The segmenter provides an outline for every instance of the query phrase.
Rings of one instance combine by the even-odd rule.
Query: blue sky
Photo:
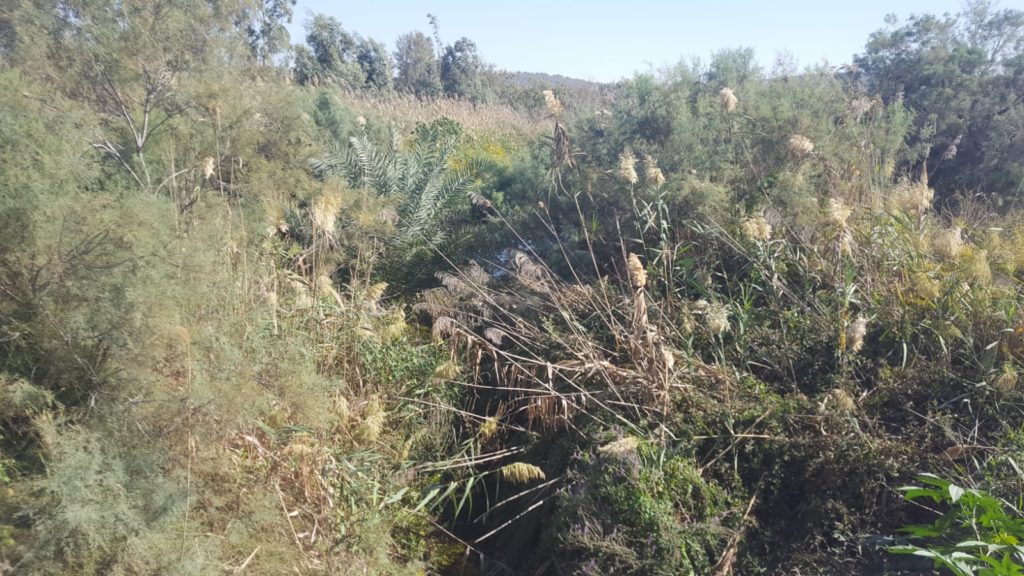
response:
[[[902,19],[912,13],[955,13],[962,7],[962,0],[793,0],[775,1],[735,0],[667,1],[633,0],[575,2],[568,0],[528,0],[460,2],[453,0],[377,0],[350,2],[323,0],[299,0],[291,28],[293,42],[303,39],[302,25],[313,12],[338,17],[345,29],[380,40],[392,50],[396,36],[415,29],[430,33],[426,13],[438,16],[442,41],[450,44],[464,35],[475,41],[483,58],[501,69],[561,74],[590,80],[612,81],[698,57],[705,61],[712,52],[722,48],[748,46],[755,49],[762,64],[769,69],[779,54],[788,53],[803,67],[827,61],[833,65],[847,63],[863,46],[869,34],[882,26],[886,13],[895,13]],[[1020,0],[999,4],[1009,8]]]

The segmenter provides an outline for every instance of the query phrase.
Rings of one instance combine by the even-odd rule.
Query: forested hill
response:
[[[523,72],[503,71],[496,73],[501,77],[506,78],[509,82],[520,85],[540,85],[548,88],[569,90],[578,89],[592,89],[600,87],[602,83],[569,77],[557,74]]]
[[[324,14],[309,17],[304,38],[287,37],[295,0],[11,0],[0,5],[0,441],[0,573],[35,575],[377,574],[440,575],[771,575],[898,574],[1012,575],[1021,573],[1024,400],[1024,12],[974,1],[957,14],[883,21],[848,66],[763,70],[751,49],[723,48],[706,61],[603,84],[544,74],[500,72],[481,58],[472,39],[443,39],[436,18],[394,40],[395,52]]]

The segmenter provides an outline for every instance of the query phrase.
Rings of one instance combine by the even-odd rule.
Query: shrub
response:
[[[936,568],[944,568],[957,576],[1006,576],[1024,573],[1024,553],[1019,545],[1024,537],[1024,519],[1014,506],[982,490],[961,487],[953,482],[931,474],[922,474],[917,477],[922,486],[906,486],[899,489],[909,501],[929,499],[933,504],[941,504],[946,510],[930,524],[919,524],[903,527],[900,531],[908,536],[912,544],[889,547],[891,553],[908,554],[931,559]]]

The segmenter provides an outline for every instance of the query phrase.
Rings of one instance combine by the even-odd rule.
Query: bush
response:
[[[896,554],[909,554],[931,559],[935,567],[947,569],[956,576],[1006,576],[1024,573],[1024,553],[1019,545],[1024,537],[1024,519],[1014,506],[982,490],[964,488],[950,481],[931,474],[920,474],[917,479],[924,486],[908,486],[899,488],[907,500],[929,499],[932,503],[945,505],[946,511],[931,523],[905,526],[900,531],[916,544],[893,546],[888,549]]]

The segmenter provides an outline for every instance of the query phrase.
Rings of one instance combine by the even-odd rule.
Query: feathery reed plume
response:
[[[958,152],[958,147],[962,140],[963,135],[961,134],[956,137],[946,149],[940,159],[944,161],[953,160],[956,156]]]
[[[636,290],[642,289],[646,286],[647,278],[647,274],[638,256],[633,253],[629,253],[627,257],[627,268],[631,286]]]
[[[644,155],[644,179],[646,184],[655,188],[658,188],[665,183],[665,177],[661,169],[658,167],[657,162],[651,155]]]
[[[856,411],[857,406],[855,400],[847,391],[840,388],[834,388],[827,393],[819,406],[819,410],[824,414],[831,413],[842,415],[848,415]]]
[[[853,242],[852,234],[848,225],[848,220],[853,210],[839,199],[830,198],[827,204],[825,216],[827,223],[833,227],[838,250],[840,254],[851,254]]]
[[[858,97],[850,101],[849,108],[855,119],[859,121],[862,117],[873,109],[875,105],[875,100],[867,97]]]
[[[379,282],[369,286],[364,293],[364,301],[371,305],[376,305],[381,299],[389,285],[387,282]]]
[[[983,286],[988,286],[992,281],[992,273],[988,258],[987,250],[971,250],[967,255],[967,270],[976,283]]]
[[[957,225],[949,229],[940,230],[933,235],[932,242],[932,249],[935,254],[941,258],[948,260],[953,260],[957,258],[963,249],[962,229]]]
[[[347,425],[351,414],[350,406],[348,400],[342,394],[336,394],[332,400],[330,411],[334,416],[336,420],[337,426],[343,427]]]
[[[598,451],[615,459],[620,460],[628,460],[636,457],[636,453],[640,443],[637,438],[630,436],[625,437],[607,444],[598,448]]]
[[[504,338],[509,337],[506,331],[493,327],[489,327],[484,330],[484,337],[494,344],[500,346],[503,342]]]
[[[288,283],[294,293],[293,300],[294,307],[297,309],[305,309],[313,307],[313,300],[308,285],[300,280],[295,278],[290,278]]]
[[[574,154],[572,150],[572,144],[567,132],[556,116],[554,131],[552,138],[552,169],[557,172],[563,167],[571,168],[575,167]]]
[[[847,350],[852,354],[858,353],[863,346],[866,333],[867,319],[862,316],[858,316],[855,321],[847,326],[845,337]]]
[[[442,381],[448,381],[453,379],[460,374],[460,368],[457,362],[449,360],[435,367],[433,375],[434,379]]]
[[[365,407],[361,415],[361,421],[355,433],[355,437],[361,442],[366,443],[371,443],[376,441],[379,437],[386,420],[386,415],[380,400],[376,398],[372,398]]]
[[[812,153],[815,144],[808,138],[802,135],[794,134],[788,139],[788,150],[791,155],[798,158],[802,158]]]
[[[626,183],[633,185],[638,182],[638,175],[635,168],[636,158],[631,149],[627,147],[619,156],[618,176]]]
[[[267,236],[273,236],[278,234],[285,235],[289,232],[289,226],[280,207],[275,205],[271,206],[266,206],[266,219],[267,223],[266,232]]]
[[[661,359],[662,364],[665,370],[671,372],[675,365],[675,357],[672,351],[668,347],[661,346],[659,352]]]
[[[724,305],[716,303],[708,305],[705,311],[705,318],[706,326],[713,335],[719,336],[729,331],[731,327],[729,319],[730,314],[728,308]]]
[[[911,276],[911,284],[914,294],[923,300],[930,302],[934,301],[940,297],[940,286],[939,282],[933,279],[923,272],[917,272]]]
[[[205,157],[202,164],[202,168],[204,179],[209,180],[213,177],[215,173],[216,161],[213,157]]]
[[[482,440],[487,440],[493,437],[498,432],[498,423],[496,419],[488,416],[480,425],[478,433]]]
[[[487,286],[491,279],[491,275],[478,264],[475,262],[471,262],[468,266],[464,268],[463,272],[470,281],[479,287]]]
[[[360,128],[365,128],[367,121],[365,117],[361,115],[357,117],[355,121],[356,125]]]
[[[492,202],[483,196],[474,191],[469,191],[467,194],[470,200],[471,204],[481,209],[486,213],[491,214],[494,210],[494,206]]]
[[[727,112],[734,111],[738,104],[738,99],[731,88],[727,87],[723,87],[719,93],[720,104],[722,109]]]
[[[458,329],[456,321],[450,317],[444,316],[435,319],[433,323],[432,332],[433,337],[438,340],[443,340],[456,333]]]
[[[629,253],[627,257],[627,271],[631,287],[635,291],[633,299],[633,317],[634,327],[643,332],[646,336],[650,336],[648,311],[646,297],[643,290],[647,282],[647,274],[638,256],[633,253]]]
[[[927,182],[927,173],[923,173],[919,182],[913,183],[903,179],[892,192],[892,201],[896,209],[900,210],[908,214],[919,216],[931,207],[934,196],[934,190],[928,187]]]
[[[380,340],[387,341],[395,340],[403,336],[409,330],[409,326],[406,322],[405,313],[400,307],[393,307],[389,313],[381,316],[386,322],[378,331],[377,335]]]
[[[516,274],[516,279],[530,288],[536,290],[544,290],[546,275],[543,267],[535,263],[525,253],[518,251],[514,251],[513,258]]]
[[[772,227],[763,216],[745,217],[741,223],[741,229],[744,236],[747,240],[765,242],[771,240],[772,231]]]
[[[435,277],[438,278],[447,290],[456,297],[469,295],[473,293],[473,288],[459,276],[443,271],[435,273]]]
[[[564,109],[562,104],[552,90],[548,89],[543,91],[543,95],[545,100],[545,103],[550,115],[557,118],[563,114]]]
[[[330,296],[339,307],[342,308],[346,305],[341,295],[334,286],[333,280],[327,274],[321,274],[316,279],[315,283],[317,291],[322,294]]]
[[[328,191],[320,194],[313,202],[311,212],[312,221],[315,228],[324,235],[330,238],[334,237],[335,222],[340,211],[343,201],[341,194],[336,191]]]
[[[1011,392],[1017,387],[1018,381],[1018,373],[1011,362],[1005,362],[1002,367],[999,374],[995,379],[993,383],[995,388],[1000,391],[1006,393]]]
[[[828,204],[826,213],[828,221],[838,227],[845,228],[847,225],[847,221],[853,210],[844,204],[840,199],[830,198]]]
[[[542,469],[534,465],[522,462],[516,462],[503,466],[501,469],[502,478],[506,481],[516,485],[524,485],[536,480],[545,480],[546,477]]]

